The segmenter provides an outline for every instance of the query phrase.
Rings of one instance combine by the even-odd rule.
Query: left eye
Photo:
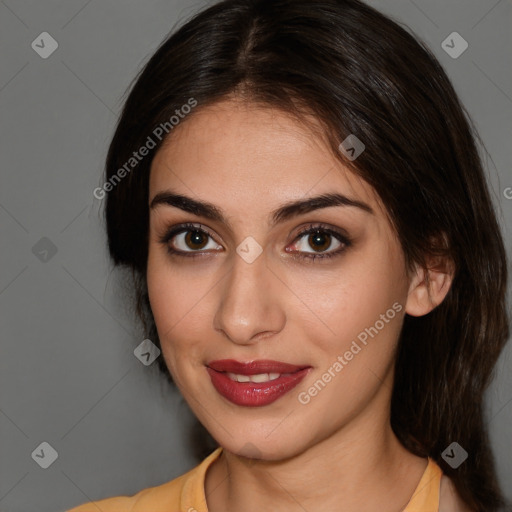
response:
[[[298,239],[299,241],[294,244],[294,251],[297,251],[305,253],[323,253],[330,249],[329,252],[333,252],[348,244],[343,239],[342,235],[320,228],[312,228],[299,235]]]

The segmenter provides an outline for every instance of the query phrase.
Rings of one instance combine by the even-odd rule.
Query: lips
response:
[[[219,394],[234,404],[242,406],[255,407],[267,405],[275,401],[295,387],[307,374],[312,367],[306,366],[300,366],[269,360],[252,361],[245,363],[233,360],[219,360],[208,363],[207,370],[213,385]]]

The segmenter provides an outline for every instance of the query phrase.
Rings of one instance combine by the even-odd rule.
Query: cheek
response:
[[[308,322],[305,315],[301,322],[303,337],[309,345],[308,351],[316,368],[314,374],[297,389],[299,403],[312,407],[319,418],[323,418],[325,425],[334,425],[365,407],[382,386],[390,386],[388,379],[394,359],[395,349],[402,323],[404,307],[400,301],[395,299],[399,296],[392,282],[384,281],[373,282],[373,275],[361,274],[354,271],[349,278],[338,280],[335,285],[324,284],[324,293],[318,295],[318,301],[311,300],[312,307],[316,307],[315,312],[322,321]]]
[[[403,306],[404,298],[403,287],[398,276],[399,268],[393,268],[391,264],[378,256],[371,258],[357,256],[353,258],[348,258],[335,270],[306,270],[302,272],[288,272],[286,282],[293,298],[288,304],[293,308],[287,312],[288,320],[292,320],[295,315],[306,332],[304,338],[314,340],[326,352],[345,349],[362,332],[378,323],[381,328],[381,315],[385,315],[385,321],[396,317],[398,307],[392,308],[393,304],[397,303]],[[381,334],[387,330],[394,340],[397,335],[397,330],[388,328],[398,322],[386,322]]]
[[[194,266],[196,272],[184,271],[184,267],[177,264],[173,264],[163,255],[159,254],[158,250],[150,251],[148,258],[147,277],[149,299],[164,356],[171,371],[175,366],[174,361],[183,357],[185,353],[188,358],[199,358],[201,354],[201,344],[205,342],[204,319],[209,318],[211,306],[208,302],[212,300],[212,293],[215,282],[212,277],[212,272],[201,272],[200,265]]]

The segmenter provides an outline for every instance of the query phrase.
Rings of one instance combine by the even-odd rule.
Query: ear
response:
[[[412,316],[423,316],[429,313],[439,305],[445,298],[451,286],[455,272],[453,263],[446,258],[432,258],[427,263],[427,268],[417,265],[411,277],[407,300],[406,303],[405,312]]]

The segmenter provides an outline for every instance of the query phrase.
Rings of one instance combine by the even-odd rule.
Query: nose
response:
[[[259,340],[280,332],[284,327],[286,320],[283,297],[284,287],[280,280],[276,277],[275,272],[268,267],[264,252],[250,264],[237,254],[234,257],[233,267],[221,286],[218,307],[214,316],[214,328],[234,343],[241,345],[249,345],[257,343]]]

